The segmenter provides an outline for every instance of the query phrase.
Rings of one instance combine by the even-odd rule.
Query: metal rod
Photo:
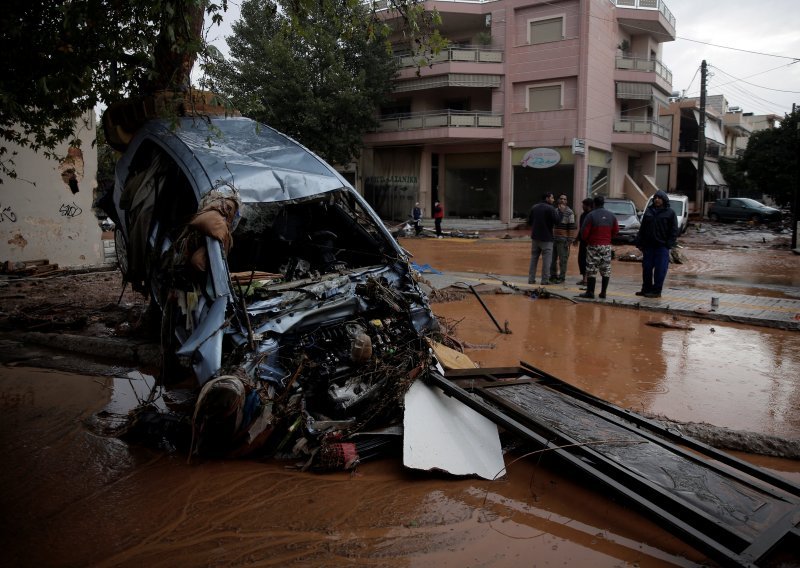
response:
[[[502,328],[497,321],[478,293],[471,284],[468,287],[478,300],[483,308],[489,316],[497,328],[500,333],[507,333],[507,331]]]

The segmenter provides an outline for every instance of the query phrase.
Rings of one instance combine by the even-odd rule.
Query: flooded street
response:
[[[704,422],[733,429],[800,439],[800,333],[702,320],[690,320],[694,330],[668,329],[648,326],[646,322],[668,320],[668,315],[587,304],[574,304],[558,298],[532,300],[520,295],[485,294],[481,297],[499,322],[507,321],[512,334],[500,334],[474,297],[470,296],[460,301],[434,305],[434,313],[456,324],[456,335],[470,347],[464,352],[482,367],[502,367],[524,361],[612,403],[641,413],[661,415],[677,421]]]
[[[183,454],[148,449],[98,434],[91,418],[113,401],[117,412],[137,402],[133,391],[145,392],[148,386],[141,374],[96,376],[7,365],[0,367],[0,448],[5,458],[0,473],[0,551],[3,566],[402,566],[677,566],[714,565],[706,557],[649,519],[611,499],[593,484],[541,463],[541,455],[505,454],[506,472],[493,482],[405,470],[399,456],[360,464],[353,473],[312,474],[298,471],[293,462],[245,460],[191,461]],[[454,327],[467,355],[482,367],[515,366],[522,360],[614,404],[643,413],[800,440],[800,333],[691,318],[692,331],[652,327],[647,322],[670,319],[668,314],[487,292],[481,296],[499,322],[507,321],[512,334],[500,334],[474,297],[433,305],[433,311]],[[667,282],[694,282],[778,297],[799,297],[800,258],[781,251],[717,251],[699,246],[685,249],[686,264],[671,267]],[[442,270],[518,276],[528,273],[529,239],[402,239],[415,261]],[[800,461],[735,454],[800,484]],[[614,262],[612,279],[639,279],[639,263]],[[573,253],[569,281],[578,280]]]
[[[482,367],[505,366],[522,360],[620,406],[681,421],[706,422],[714,425],[800,440],[800,333],[684,317],[694,330],[676,330],[648,326],[646,322],[668,320],[670,316],[590,304],[575,304],[559,298],[532,300],[520,295],[484,294],[484,299],[498,322],[508,321],[512,335],[500,334],[473,296],[458,302],[434,304],[434,312],[456,324],[457,338],[475,346],[495,346],[490,349],[471,348],[465,352]],[[712,235],[693,235],[692,228],[683,239],[685,264],[671,264],[665,287],[699,285],[717,290],[781,297],[800,297],[800,257],[784,249],[758,248],[752,244],[778,238],[768,231],[751,234],[725,227],[710,230]],[[527,275],[530,239],[404,239],[400,243],[414,255],[414,262],[441,270],[510,275]],[[616,280],[640,281],[641,263],[613,261],[610,290]],[[575,252],[569,258],[568,285],[580,279]],[[618,256],[635,248],[616,246]],[[730,248],[719,248],[720,239],[729,242]]]
[[[92,434],[83,422],[108,402],[113,379],[84,377],[56,371],[0,368],[3,413],[0,417],[0,447],[7,459],[0,473],[2,516],[0,548],[4,566],[171,566],[228,565],[399,566],[517,566],[529,563],[532,553],[540,564],[618,566],[622,563],[644,566],[693,565],[704,557],[645,518],[612,502],[590,488],[538,465],[535,457],[508,462],[508,476],[496,482],[415,473],[403,468],[398,458],[360,465],[356,473],[312,474],[290,470],[287,462],[230,461],[186,462],[185,456],[155,452]]]

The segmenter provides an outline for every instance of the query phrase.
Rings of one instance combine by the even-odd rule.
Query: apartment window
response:
[[[541,19],[529,20],[529,31],[528,44],[537,44],[562,40],[564,37],[564,16],[560,16]]]
[[[562,84],[550,84],[538,86],[528,88],[528,105],[527,110],[533,112],[559,110],[563,107],[562,94]]]

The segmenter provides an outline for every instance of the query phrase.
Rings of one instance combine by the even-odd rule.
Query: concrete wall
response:
[[[93,194],[96,184],[97,152],[92,143],[95,137],[95,117],[93,112],[86,116],[87,124],[80,123],[80,149],[69,149],[66,144],[56,150],[58,155],[67,156],[63,161],[49,159],[28,149],[8,147],[10,153],[16,149],[17,155],[13,157],[17,179],[4,178],[0,188],[0,261],[20,261],[46,259],[60,266],[97,265],[103,263],[103,250],[98,220],[92,210]]]

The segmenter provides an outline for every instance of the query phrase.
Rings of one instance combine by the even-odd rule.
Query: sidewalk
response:
[[[635,295],[641,284],[612,277],[606,299],[586,299],[575,297],[583,291],[576,285],[570,283],[545,286],[552,293],[577,301],[669,313],[684,316],[689,316],[790,330],[800,331],[800,300],[775,298],[736,294],[726,294],[704,289],[667,287],[662,292],[662,298],[650,299]],[[452,272],[437,274],[424,272],[423,276],[435,288],[445,288],[449,286],[467,285],[502,286],[504,281],[524,292],[540,289],[540,285],[529,285],[526,278],[521,276],[484,275],[473,273]],[[712,297],[718,298],[718,306],[712,307]]]

